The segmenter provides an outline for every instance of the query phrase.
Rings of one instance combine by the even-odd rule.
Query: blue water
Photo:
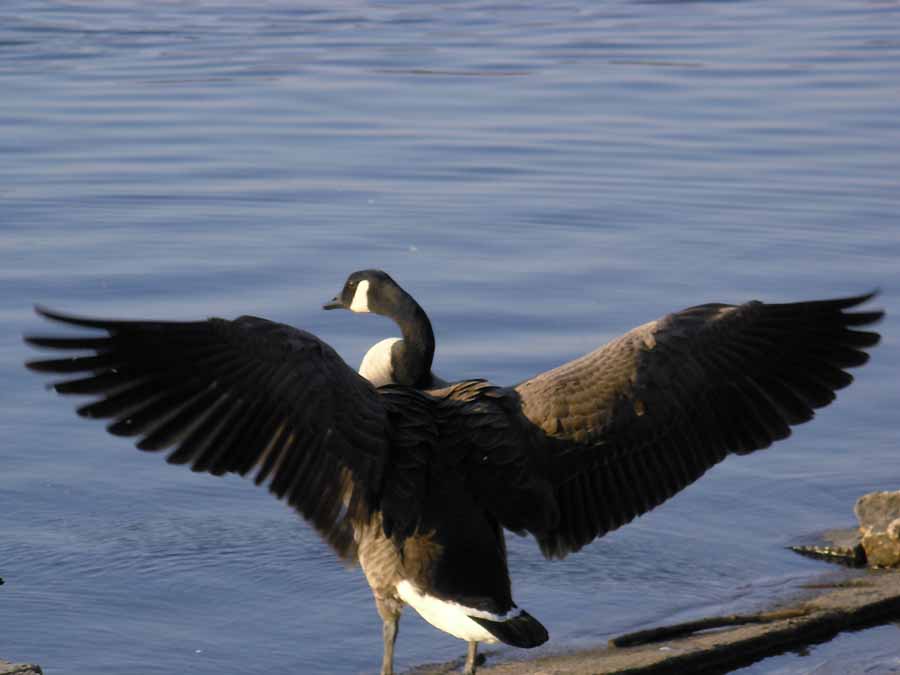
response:
[[[361,573],[345,569],[294,513],[245,481],[191,474],[108,436],[23,369],[22,333],[47,330],[29,309],[35,301],[74,312],[128,317],[191,318],[252,313],[298,325],[324,338],[356,366],[369,345],[396,332],[388,320],[319,310],[355,268],[384,267],[422,302],[434,321],[438,343],[436,371],[449,378],[480,376],[511,384],[575,356],[644,321],[697,302],[817,298],[883,288],[885,342],[836,404],[775,449],[724,463],[665,506],[561,562],[544,562],[532,541],[509,537],[515,597],[552,633],[547,652],[600,643],[614,633],[710,613],[760,607],[820,574],[824,565],[786,552],[784,546],[814,531],[851,524],[853,500],[866,491],[899,488],[900,252],[900,5],[893,1],[543,2],[536,6],[509,2],[184,2],[4,0],[0,5],[0,577],[0,658],[41,663],[49,675],[193,673],[371,672],[381,657],[380,623]],[[400,670],[462,656],[465,646],[408,613],[402,624],[396,661]],[[877,658],[900,654],[890,630]],[[488,649],[495,661],[525,654],[502,646]],[[840,666],[848,657],[837,643],[824,657]]]

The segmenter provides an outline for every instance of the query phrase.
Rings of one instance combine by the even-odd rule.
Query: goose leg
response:
[[[393,661],[394,647],[398,632],[398,628],[400,615],[399,611],[394,610],[385,603],[376,601],[376,604],[383,621],[383,638],[384,646],[382,666],[380,675],[393,675]]]
[[[476,671],[478,641],[468,641],[468,647],[467,656],[463,672],[463,675],[475,675]]]

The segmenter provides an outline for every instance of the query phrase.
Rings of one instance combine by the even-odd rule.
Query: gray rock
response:
[[[900,518],[900,490],[889,492],[878,492],[870,493],[859,498],[855,505],[854,510],[858,520],[863,531],[869,530],[875,532],[885,532],[892,521]]]
[[[6,661],[0,660],[0,675],[43,675],[43,672],[39,666],[32,664],[18,664],[10,663]]]
[[[872,567],[891,567],[900,566],[900,542],[890,538],[886,533],[865,535],[862,539],[862,545],[866,553],[868,565]]]
[[[801,545],[791,545],[790,549],[802,555],[852,567],[864,567],[866,563],[866,555],[861,544],[861,536],[858,528],[831,529],[811,538],[809,542]]]
[[[889,537],[890,537],[894,540],[900,541],[900,517],[891,522],[888,526],[886,531]]]
[[[900,491],[872,493],[865,495],[858,500],[854,509],[860,524],[861,544],[865,551],[868,565],[875,567],[889,567],[900,566]]]
[[[820,536],[831,546],[837,548],[850,550],[856,548],[859,544],[861,535],[857,528],[842,528],[827,530]]]

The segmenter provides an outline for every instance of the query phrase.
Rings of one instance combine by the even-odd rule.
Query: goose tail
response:
[[[471,619],[479,624],[499,640],[510,645],[522,648],[532,648],[540,645],[547,641],[549,636],[545,627],[538,621],[524,610],[519,610],[508,619],[498,621],[470,615]]]

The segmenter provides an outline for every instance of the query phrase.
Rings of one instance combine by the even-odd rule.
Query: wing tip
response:
[[[37,315],[50,320],[64,322],[68,323],[70,319],[75,319],[76,317],[60,312],[53,310],[46,306],[36,302],[33,306],[34,311]]]
[[[881,295],[882,291],[881,287],[876,287],[871,290],[863,294],[837,299],[838,306],[843,310],[854,308],[873,300]],[[869,311],[870,314],[879,316],[874,321],[880,320],[885,314],[884,310],[878,309]]]
[[[24,362],[24,367],[33,372],[51,372],[46,365],[46,359],[41,359],[37,360],[29,360]],[[27,344],[35,344],[31,342],[32,338],[28,337],[23,338]]]
[[[69,373],[64,364],[71,359],[37,359],[35,360],[29,360],[24,362],[24,366],[30,371],[43,374],[58,374]],[[57,383],[47,386],[55,389]]]
[[[56,311],[38,303],[34,303],[33,308],[36,314],[48,320],[66,324],[92,328],[108,329],[110,321],[100,320]]]
[[[833,302],[840,305],[841,307],[846,308],[857,306],[869,301],[881,295],[882,289],[876,286],[869,291],[856,295],[835,298]]]

